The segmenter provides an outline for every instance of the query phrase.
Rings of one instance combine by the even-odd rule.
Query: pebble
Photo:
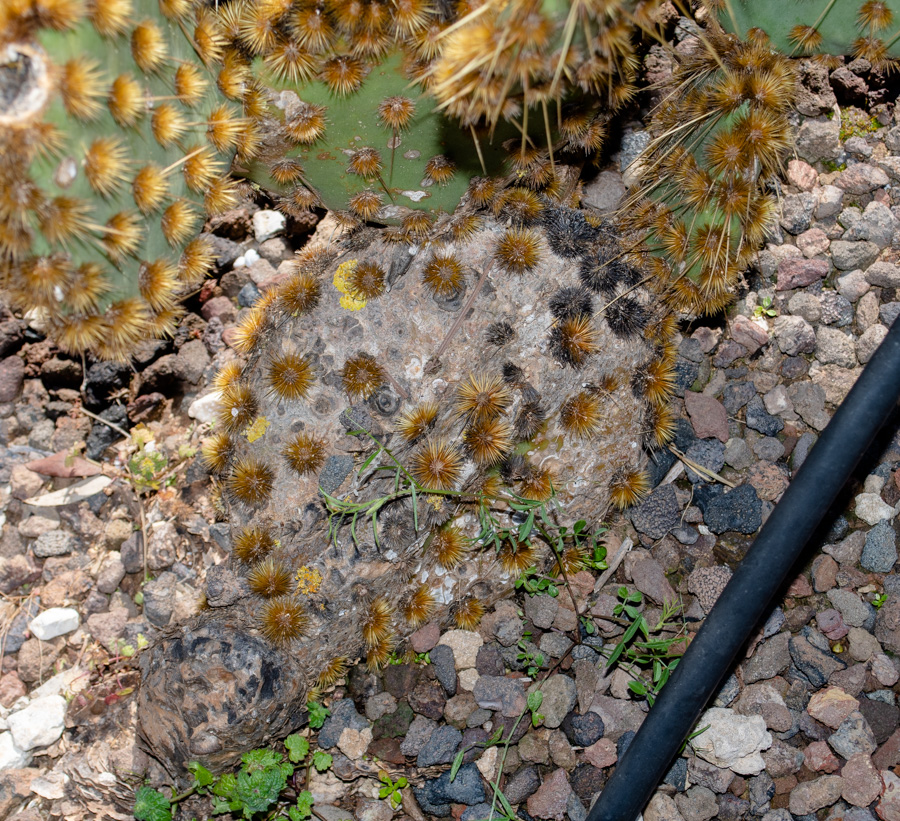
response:
[[[51,695],[32,700],[24,709],[10,714],[7,720],[12,739],[19,749],[26,752],[39,747],[47,747],[59,739],[65,727],[66,700],[60,695]]]
[[[284,229],[286,222],[286,218],[281,212],[270,210],[260,210],[255,212],[252,218],[253,229],[256,240],[261,243]],[[245,261],[249,264],[248,256],[245,252]]]
[[[826,260],[816,259],[807,259],[802,256],[784,259],[778,263],[777,270],[776,290],[782,291],[809,286],[825,277],[829,271],[829,264]],[[777,331],[778,318],[776,318],[776,335]]]
[[[895,513],[894,508],[884,502],[878,494],[872,493],[863,493],[855,496],[855,512],[858,518],[864,521],[872,527],[883,521],[893,517]]]
[[[597,712],[589,711],[581,715],[570,711],[560,726],[571,744],[580,747],[590,747],[601,739],[605,731],[605,726],[602,718]]]
[[[78,547],[78,540],[73,534],[67,531],[56,529],[41,534],[36,540],[33,547],[34,555],[39,558],[45,558],[68,555]]]
[[[353,701],[348,698],[336,700],[332,705],[330,714],[319,732],[318,745],[324,749],[331,749],[337,746],[339,740],[344,730],[348,728],[358,730],[362,730],[368,727],[368,722],[356,711]]]
[[[536,792],[529,796],[526,806],[530,815],[539,819],[555,819],[555,821],[561,821],[565,818],[568,800],[571,793],[571,788],[565,770],[559,768],[546,778]]]
[[[521,679],[514,679],[498,676],[481,676],[475,684],[472,693],[478,706],[485,709],[500,711],[502,715],[509,717],[516,717],[525,709],[526,699],[524,687]]]
[[[540,785],[540,779],[537,768],[533,764],[517,770],[509,779],[504,789],[504,793],[511,804],[519,804],[523,802],[537,790]]]
[[[849,590],[843,589],[828,590],[828,597],[832,604],[840,611],[845,623],[852,627],[862,627],[873,615],[871,606],[863,602],[858,595]]]
[[[715,439],[704,439],[694,443],[686,452],[685,456],[691,461],[713,473],[718,473],[724,465],[724,454],[725,448],[722,442]],[[706,474],[698,473],[687,464],[686,471],[688,479],[694,484],[709,480]]]
[[[762,504],[755,489],[750,485],[740,485],[726,493],[721,485],[698,486],[695,501],[703,513],[706,526],[714,533],[722,533],[728,531],[735,531],[747,534],[755,533],[762,524]]]
[[[451,763],[462,740],[462,733],[454,727],[446,726],[438,726],[424,743],[417,756],[417,766],[422,767]]]
[[[480,774],[475,764],[469,763],[459,768],[455,778],[451,782],[449,769],[437,778],[426,780],[422,787],[413,787],[414,794],[423,811],[433,817],[442,817],[450,814],[450,804],[459,804],[475,806],[485,801],[485,793]]]
[[[854,368],[857,364],[854,339],[838,329],[820,325],[816,335],[816,347],[815,354],[817,359],[824,364],[834,364],[846,368]]]
[[[421,750],[430,738],[437,726],[437,722],[420,715],[416,715],[409,726],[409,728],[400,746],[400,750],[405,756],[414,757],[418,755]],[[321,733],[320,735],[320,745],[321,743]]]
[[[848,271],[856,269],[867,269],[876,259],[880,251],[879,247],[875,243],[864,240],[850,241],[837,240],[831,243],[830,251],[835,268],[841,271]]]
[[[845,759],[849,759],[853,755],[859,752],[870,754],[876,750],[877,746],[874,735],[863,715],[857,710],[848,715],[833,734],[828,737],[828,743],[837,754]]]
[[[46,610],[29,622],[28,628],[34,636],[43,641],[48,641],[59,636],[69,633],[77,629],[80,624],[80,617],[78,611],[72,608],[55,607]]]
[[[817,810],[832,804],[840,798],[843,787],[843,779],[836,775],[824,775],[817,779],[799,784],[791,791],[789,807],[791,813],[795,816],[803,816],[813,813]]]
[[[482,636],[475,632],[456,629],[448,631],[441,636],[438,645],[448,645],[452,650],[456,668],[459,671],[476,667],[478,651],[484,643]]]
[[[543,698],[539,712],[544,715],[543,726],[551,729],[559,727],[575,705],[577,697],[575,681],[566,675],[554,674],[541,684],[539,688],[543,694]],[[531,690],[538,689],[534,685]]]
[[[674,486],[670,484],[658,486],[641,504],[631,508],[630,513],[632,523],[637,530],[653,539],[661,539],[673,528],[679,524],[681,511],[677,500]]]
[[[175,607],[174,599],[177,580],[175,574],[169,571],[165,571],[156,578],[144,585],[143,590],[144,601],[143,606],[144,616],[154,625],[158,627],[165,627],[169,622]],[[151,543],[153,538],[151,534]]]
[[[457,679],[454,652],[448,644],[438,644],[429,653],[432,667],[439,682],[448,696],[455,694],[457,687]]]
[[[705,712],[699,721],[699,726],[709,725],[708,729],[688,742],[696,754],[715,766],[730,769],[741,775],[754,775],[763,771],[765,764],[760,752],[771,747],[773,737],[766,731],[765,722],[761,716],[741,716],[729,708],[711,708]]]
[[[728,421],[726,409],[720,402],[713,397],[691,391],[687,391],[684,396],[685,406],[690,417],[693,428],[698,438],[702,439],[714,437],[725,443],[728,439]]]
[[[856,302],[869,291],[871,286],[867,278],[867,272],[865,273],[860,269],[855,269],[839,277],[837,281],[838,292],[846,298],[852,303]],[[869,271],[870,269],[875,266],[870,266]]]
[[[829,687],[812,694],[807,707],[808,714],[824,725],[833,729],[837,729],[845,719],[859,707],[859,701],[837,687]]]
[[[9,731],[4,731],[0,733],[0,771],[20,769],[26,767],[30,764],[32,756],[30,752],[23,751],[17,747],[12,735]]]
[[[759,396],[755,396],[746,406],[745,415],[745,420],[748,427],[761,433],[767,436],[773,436],[784,429],[784,421],[773,415],[766,410],[762,400]]]

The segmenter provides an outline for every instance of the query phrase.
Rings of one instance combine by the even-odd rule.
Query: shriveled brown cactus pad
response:
[[[608,227],[589,225],[581,212],[547,206],[533,218],[513,206],[484,217],[464,241],[453,237],[469,214],[448,218],[442,244],[440,223],[422,248],[367,228],[298,263],[295,277],[265,299],[243,327],[246,366],[219,376],[224,389],[222,417],[206,454],[221,474],[236,549],[229,568],[216,568],[208,589],[209,610],[167,633],[147,654],[140,709],[147,746],[174,766],[194,757],[216,767],[284,732],[312,689],[327,686],[361,655],[373,667],[384,663],[402,638],[427,619],[454,616],[460,626],[476,623],[480,602],[495,596],[541,553],[480,545],[479,499],[503,523],[510,523],[509,498],[545,499],[553,491],[568,523],[599,520],[612,502],[623,504],[641,495],[643,448],[664,439],[669,418],[664,403],[672,384],[672,318],[663,301],[643,283],[639,257],[626,255]],[[330,521],[321,491],[356,503],[391,497],[378,511],[376,538],[370,517],[358,516],[353,537],[349,519]],[[396,492],[396,467],[386,453],[359,470],[381,442],[417,482],[417,518],[404,474]],[[437,287],[434,271],[450,255],[461,270],[458,290]],[[428,494],[428,489],[461,490],[466,496]],[[247,652],[243,670],[231,668]]]

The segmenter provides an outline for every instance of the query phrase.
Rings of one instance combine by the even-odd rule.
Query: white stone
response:
[[[894,508],[884,502],[878,494],[874,493],[861,493],[855,499],[855,511],[857,516],[871,526],[875,525],[880,521],[891,518],[895,513]]]
[[[766,767],[760,752],[773,744],[772,736],[766,730],[765,720],[760,715],[742,716],[727,708],[711,708],[702,715],[697,724],[698,729],[709,725],[704,731],[690,741],[691,745],[697,755],[716,766],[732,770],[741,775],[757,775]]]
[[[32,756],[30,753],[20,750],[15,744],[11,732],[2,732],[0,735],[0,770],[9,769],[17,769],[25,767],[31,762]]]
[[[480,758],[476,760],[476,766],[484,778],[489,781],[493,780],[496,771],[498,752],[498,747],[494,746],[487,749]]]
[[[211,424],[218,416],[221,406],[221,397],[222,395],[220,391],[213,391],[194,400],[188,408],[188,415],[202,424]]]
[[[65,670],[49,679],[31,693],[30,698],[35,699],[57,695],[74,694],[86,689],[89,684],[90,674],[88,670],[81,666],[77,666]]]
[[[286,219],[284,215],[278,211],[266,210],[260,210],[254,214],[252,220],[255,238],[258,242],[262,242],[278,233],[284,229],[286,223]]]
[[[864,481],[864,493],[880,494],[884,487],[885,483],[885,479],[877,474],[869,474]]]
[[[47,747],[59,739],[65,729],[64,720],[66,709],[66,701],[62,696],[54,695],[32,700],[26,708],[10,715],[9,720],[10,731],[14,742],[21,750],[28,751],[38,747]]]
[[[447,645],[453,650],[456,670],[462,670],[475,667],[478,651],[483,645],[483,639],[479,633],[457,629],[448,631],[440,639],[438,644]]]
[[[74,631],[80,624],[80,617],[77,610],[72,608],[54,607],[46,610],[30,621],[28,625],[29,629],[34,636],[43,641],[47,641]]]
[[[476,683],[481,676],[475,668],[470,668],[460,672],[458,676],[459,685],[460,689],[470,692],[473,690]]]

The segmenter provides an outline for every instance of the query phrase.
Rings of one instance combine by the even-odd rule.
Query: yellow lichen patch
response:
[[[318,592],[323,581],[322,575],[319,570],[304,565],[298,569],[295,575],[296,583],[296,592],[303,595],[312,595]]]
[[[270,424],[266,417],[260,415],[252,424],[247,427],[243,433],[246,437],[249,443],[252,443],[264,436]]]
[[[339,266],[333,278],[333,284],[338,291],[343,294],[340,300],[340,304],[342,308],[353,311],[360,310],[366,306],[367,300],[363,299],[359,299],[353,295],[350,283],[351,276],[355,271],[359,260],[353,259],[343,263]]]

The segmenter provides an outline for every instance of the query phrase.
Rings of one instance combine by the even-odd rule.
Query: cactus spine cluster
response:
[[[228,174],[233,157],[251,154],[255,143],[252,124],[218,92],[215,65],[221,54],[221,35],[211,13],[191,0],[162,0],[135,5],[129,0],[9,0],[0,11],[0,51],[7,92],[0,111],[0,275],[18,308],[39,310],[58,344],[68,352],[89,351],[102,358],[126,359],[141,339],[174,331],[182,312],[178,299],[201,282],[212,265],[211,249],[197,235],[207,214],[222,212],[236,202],[235,182]]]

